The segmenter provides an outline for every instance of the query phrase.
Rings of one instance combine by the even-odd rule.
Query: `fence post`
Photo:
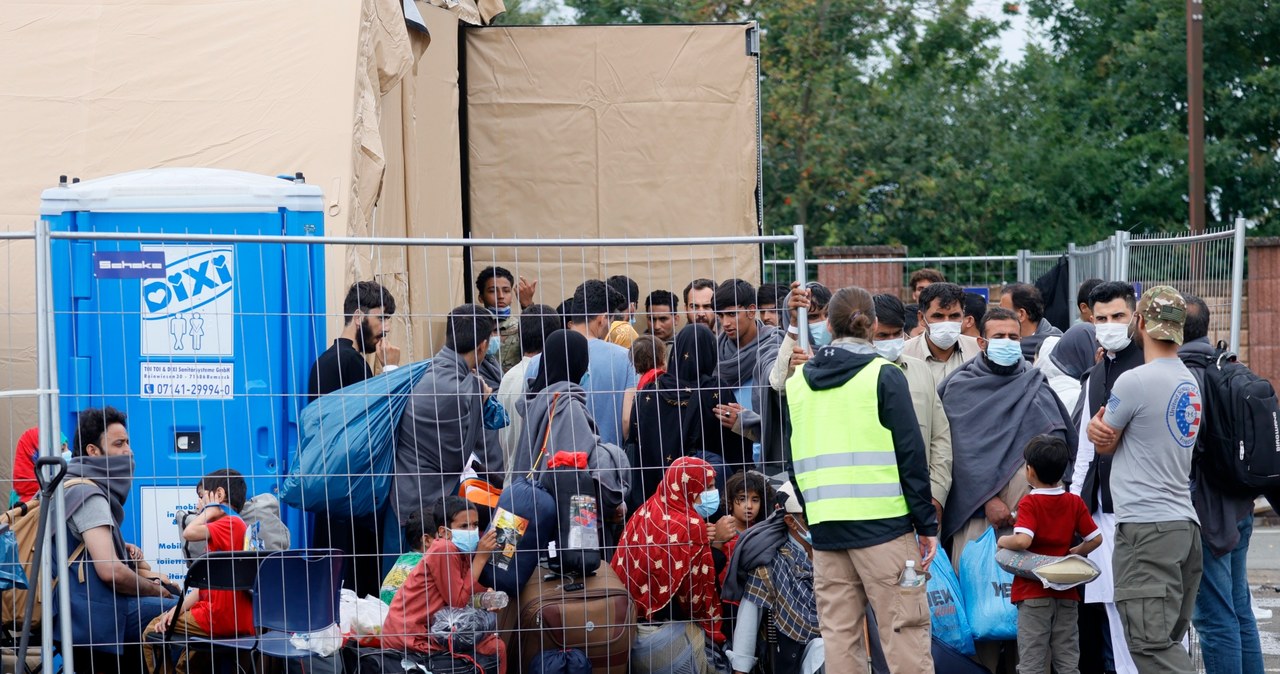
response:
[[[1231,293],[1230,348],[1232,352],[1239,353],[1241,337],[1243,290],[1247,221],[1243,218],[1236,218],[1235,223],[1232,265]]]
[[[35,224],[36,322],[36,350],[39,453],[41,457],[53,456],[59,453],[55,448],[53,432],[52,405],[49,374],[53,366],[54,355],[49,352],[50,341],[51,307],[47,306],[51,295],[49,288],[51,277],[49,272],[51,243],[49,236],[49,224],[40,218]],[[56,561],[51,554],[52,531],[60,527],[59,520],[51,520],[53,524],[41,541],[35,543],[41,547],[40,555],[42,562],[38,571],[38,578],[29,579],[29,583],[38,588],[44,597],[51,598],[52,586],[51,570]],[[52,662],[53,645],[52,602],[46,601],[42,603],[40,620],[41,624],[40,645],[42,662]],[[48,469],[44,469],[46,480],[54,476]]]
[[[794,225],[794,231],[795,239],[794,243],[795,277],[800,284],[802,289],[807,282],[807,272],[805,252],[804,225]],[[797,323],[799,346],[803,349],[809,349],[808,315],[808,308],[798,308],[797,313]]]
[[[1078,277],[1078,266],[1076,261],[1077,251],[1077,247],[1075,243],[1071,241],[1067,246],[1069,292],[1074,292],[1079,288],[1080,280]]]
[[[1017,270],[1017,281],[1021,283],[1030,283],[1030,259],[1031,251],[1024,249],[1019,249],[1016,254],[1017,258],[1016,262]]]
[[[1116,265],[1115,272],[1116,280],[1128,282],[1130,238],[1129,233],[1124,231],[1116,231]]]

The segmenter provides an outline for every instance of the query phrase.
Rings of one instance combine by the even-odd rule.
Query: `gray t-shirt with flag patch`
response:
[[[1190,496],[1189,481],[1193,452],[1202,421],[1202,398],[1195,377],[1177,357],[1158,359],[1120,375],[1107,402],[1104,422],[1122,432],[1113,460],[1110,483],[1117,521],[1123,523],[1145,523],[1175,521],[1199,521]]]

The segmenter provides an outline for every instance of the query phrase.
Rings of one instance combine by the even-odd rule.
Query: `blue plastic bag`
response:
[[[413,388],[431,366],[429,360],[411,364],[363,381],[318,398],[301,411],[299,423],[299,446],[280,494],[283,503],[309,512],[336,513],[358,517],[376,513],[391,496],[397,426]]]
[[[0,525],[0,590],[21,589],[28,589],[27,578],[19,554],[19,548],[16,536],[8,525]]]
[[[997,537],[994,528],[989,528],[981,537],[965,546],[960,558],[959,579],[966,612],[975,641],[993,641],[1014,640],[1017,636],[1017,610],[1010,600],[1013,579],[1013,575],[1001,568],[996,561]]]
[[[927,586],[927,594],[931,615],[932,633],[934,638],[942,641],[963,654],[971,656],[975,654],[973,635],[965,609],[963,596],[959,580],[945,551],[940,546],[934,559],[929,568],[930,577]]]

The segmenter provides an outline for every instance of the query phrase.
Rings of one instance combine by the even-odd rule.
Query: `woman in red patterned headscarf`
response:
[[[715,581],[715,570],[707,524],[699,509],[710,510],[713,497],[718,508],[718,494],[715,490],[715,472],[709,463],[698,458],[682,457],[667,468],[662,482],[656,493],[643,504],[629,521],[612,563],[636,604],[640,619],[651,622],[694,620],[706,635],[717,642],[724,640],[720,627],[721,604]]]

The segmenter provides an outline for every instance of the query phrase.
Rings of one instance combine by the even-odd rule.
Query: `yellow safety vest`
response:
[[[901,486],[892,432],[880,423],[877,390],[881,368],[897,366],[877,356],[842,387],[814,392],[803,375],[803,367],[787,381],[787,397],[792,429],[791,450],[797,486],[803,495],[807,520],[811,524],[826,522],[879,520],[907,515],[909,511]]]

